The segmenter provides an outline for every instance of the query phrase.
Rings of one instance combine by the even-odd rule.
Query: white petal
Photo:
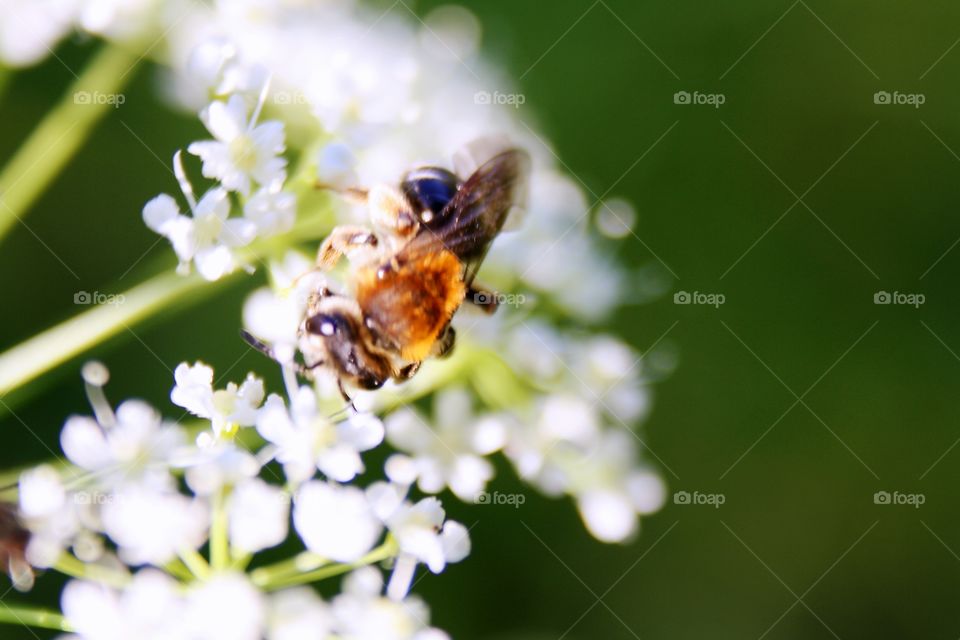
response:
[[[216,101],[210,104],[200,116],[210,132],[218,141],[228,143],[241,134],[247,128],[247,109],[242,97],[236,94],[231,96],[228,102]]]
[[[151,230],[161,234],[166,235],[164,229],[167,223],[172,220],[180,217],[180,211],[174,199],[170,196],[166,194],[160,194],[151,200],[144,206],[142,215],[145,223]]]
[[[288,533],[289,500],[283,491],[258,479],[253,479],[238,486],[230,497],[229,522],[231,543],[238,549],[245,552],[257,552],[277,545],[284,541]]]
[[[602,542],[623,542],[636,532],[637,526],[637,517],[633,507],[626,495],[616,492],[604,490],[587,491],[577,499],[577,505],[581,515],[590,533]]]
[[[77,465],[87,470],[95,470],[103,467],[110,463],[111,459],[109,448],[102,428],[93,418],[75,416],[68,419],[61,433],[61,447],[69,459]]]
[[[66,492],[55,469],[47,464],[25,472],[21,475],[19,483],[19,501],[21,514],[27,518],[42,518],[54,516],[62,509],[66,501]]]
[[[440,535],[441,543],[443,547],[447,562],[454,563],[460,562],[469,555],[471,548],[471,544],[468,529],[462,524],[452,520],[446,522]]]
[[[220,244],[211,248],[198,251],[194,257],[198,273],[205,279],[209,281],[215,281],[233,270],[234,264],[233,256],[229,248]]]
[[[174,372],[175,386],[171,392],[171,401],[175,404],[184,408],[196,416],[209,419],[214,415],[212,382],[214,373],[212,368],[200,362],[192,366],[185,362],[178,365]]]
[[[220,240],[226,245],[230,247],[237,247],[244,246],[254,239],[257,234],[257,225],[250,221],[242,218],[235,218],[226,220],[220,235]]]
[[[313,481],[303,485],[298,492],[294,508],[294,523],[297,531],[308,548],[319,555],[341,562],[356,561],[371,549],[380,536],[381,526],[375,517],[362,491],[355,487],[344,487]]]

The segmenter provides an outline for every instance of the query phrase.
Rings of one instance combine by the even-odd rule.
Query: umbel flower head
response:
[[[134,398],[113,406],[105,399],[106,369],[94,363],[83,370],[93,415],[68,417],[59,438],[65,459],[26,470],[19,478],[16,512],[0,510],[0,535],[10,530],[0,556],[19,589],[32,586],[32,569],[55,570],[69,576],[56,625],[84,640],[131,638],[240,639],[444,640],[448,635],[430,625],[429,608],[413,591],[418,571],[441,581],[472,553],[469,528],[447,513],[473,507],[497,486],[496,469],[507,467],[535,491],[573,501],[588,532],[603,542],[626,542],[639,532],[639,518],[659,508],[666,492],[661,479],[640,458],[635,427],[649,409],[648,379],[665,373],[618,339],[593,328],[622,302],[627,275],[592,226],[591,208],[577,183],[561,170],[540,136],[513,110],[473,98],[501,80],[476,54],[476,39],[450,37],[470,32],[471,17],[413,20],[407,11],[369,11],[363,4],[285,1],[185,3],[173,12],[154,0],[0,0],[0,62],[29,65],[73,29],[128,47],[147,42],[166,69],[165,95],[196,116],[211,138],[183,142],[172,163],[182,199],[164,193],[147,200],[141,214],[147,227],[171,243],[179,275],[200,274],[190,285],[246,275],[249,292],[241,318],[225,319],[260,339],[267,354],[256,373],[218,372],[195,355],[173,371],[169,406],[155,407]],[[512,212],[483,264],[482,281],[505,292],[493,317],[465,309],[452,319],[458,346],[447,360],[427,360],[411,380],[353,394],[345,407],[335,378],[300,355],[306,311],[319,295],[353,299],[349,269],[317,274],[311,257],[334,226],[353,223],[381,230],[385,222],[354,202],[368,189],[383,194],[418,164],[437,165],[465,178],[477,168],[474,140],[493,136],[525,149],[533,159],[526,212]],[[271,389],[264,370],[279,363],[283,385]],[[327,582],[323,598],[309,585]]]

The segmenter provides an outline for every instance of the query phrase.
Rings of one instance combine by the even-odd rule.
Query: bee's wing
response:
[[[438,228],[430,229],[423,228],[402,250],[402,255],[409,258],[446,249],[456,255],[465,265],[464,281],[469,287],[493,240],[503,227],[509,213],[523,199],[530,162],[529,156],[525,151],[514,148],[499,153],[479,167],[463,184],[440,216],[446,222]]]

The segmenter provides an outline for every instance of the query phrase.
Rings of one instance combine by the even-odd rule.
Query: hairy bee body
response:
[[[452,252],[441,250],[435,253],[422,255],[411,260],[394,260],[378,267],[366,267],[356,274],[356,296],[368,327],[376,331],[382,341],[394,346],[405,361],[418,362],[425,359],[463,301],[466,293],[466,286],[463,280],[463,264]]]
[[[468,295],[479,290],[472,283],[488,249],[521,197],[530,158],[521,149],[509,148],[489,156],[464,180],[444,168],[423,167],[407,172],[398,189],[378,186],[371,190],[349,189],[349,195],[362,197],[370,208],[374,227],[337,226],[318,249],[317,269],[332,270],[343,256],[357,259],[348,272],[348,294],[335,294],[324,286],[313,293],[300,329],[299,350],[303,357],[302,372],[309,376],[319,366],[333,371],[345,399],[344,382],[363,389],[377,389],[390,379],[403,381],[415,374],[423,360],[451,352],[455,336],[450,320],[466,300],[491,313],[496,307],[490,294]],[[272,348],[245,334],[248,343],[272,356]]]

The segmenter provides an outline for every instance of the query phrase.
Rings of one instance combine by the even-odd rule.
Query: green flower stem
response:
[[[196,578],[179,557],[165,564],[164,570],[172,576],[182,581],[191,582]]]
[[[115,101],[97,100],[95,96],[116,95],[133,76],[132,70],[140,60],[136,53],[117,45],[105,44],[79,78],[71,84],[56,107],[48,113],[7,163],[0,175],[0,240],[4,237],[16,221],[27,210],[73,156],[87,138],[99,120],[111,109],[116,107]],[[0,69],[0,75],[8,75],[9,71]]]
[[[214,496],[212,502],[212,513],[210,537],[210,563],[212,570],[217,571],[226,568],[230,560],[228,529],[228,521],[225,501],[225,489],[221,488]]]
[[[84,563],[69,553],[62,553],[53,567],[57,571],[69,576],[80,579],[92,581],[116,588],[123,588],[129,584],[131,576],[120,571],[101,566]]]
[[[398,551],[398,546],[393,536],[388,536],[384,543],[353,563],[345,563],[326,566],[317,569],[270,581],[258,581],[254,576],[255,572],[251,574],[251,581],[257,586],[267,591],[273,591],[294,586],[311,583],[342,574],[364,566],[374,564],[395,556]]]
[[[206,560],[195,549],[189,548],[183,549],[177,554],[196,579],[205,580],[210,576],[210,567]]]
[[[75,631],[62,614],[52,611],[36,608],[0,603],[0,623],[3,623],[68,632]]]
[[[267,566],[258,568],[251,572],[251,580],[256,584],[268,584],[323,567],[329,564],[329,560],[306,550],[293,557]]]
[[[219,287],[244,272],[240,270],[215,282],[207,282],[197,275],[181,276],[170,270],[153,277],[122,294],[123,304],[95,306],[23,342],[0,355],[0,398],[68,360],[92,348],[111,337],[167,310],[175,303],[196,303],[210,295]],[[286,234],[254,242],[244,250],[236,252],[239,260],[253,263],[267,256],[275,254],[296,243],[321,238],[330,230],[329,221],[312,219],[305,221]]]

